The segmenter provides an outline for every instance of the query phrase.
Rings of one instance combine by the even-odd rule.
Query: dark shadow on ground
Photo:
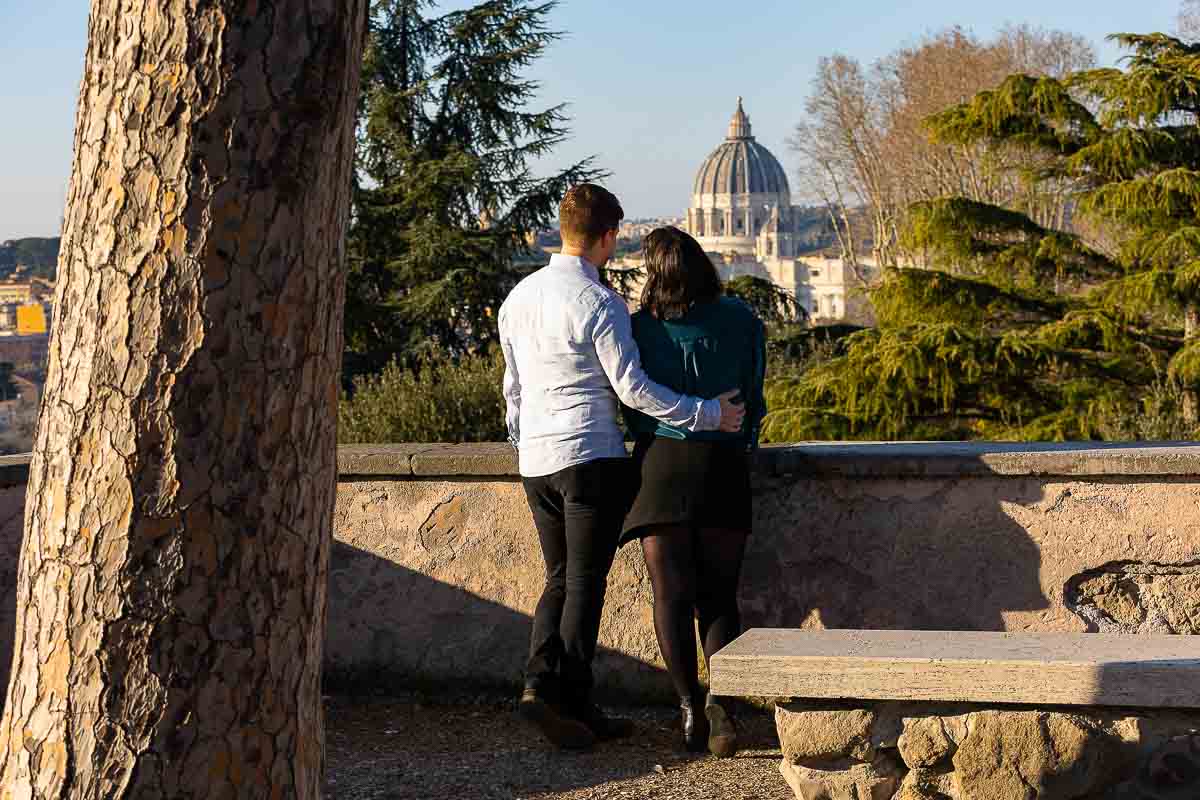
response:
[[[693,800],[753,797],[763,800],[790,800],[794,797],[777,771],[780,757],[771,716],[761,712],[741,719],[744,751],[728,762],[679,752],[674,711],[660,707],[620,708],[613,712],[635,719],[636,733],[631,739],[601,745],[586,753],[563,753],[554,750],[514,717],[511,701],[493,695],[448,701],[444,694],[433,700],[410,693],[406,696],[378,699],[333,697],[327,700],[327,737],[328,759],[326,797],[341,800],[446,800],[464,798],[495,800],[570,798],[687,798]]]

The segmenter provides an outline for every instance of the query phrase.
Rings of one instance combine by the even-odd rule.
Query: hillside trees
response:
[[[1004,164],[1016,188],[1005,204],[964,194],[920,200],[907,208],[901,245],[920,256],[925,269],[891,267],[872,293],[880,327],[848,337],[845,353],[777,391],[773,407],[786,409],[767,424],[793,438],[949,438],[1084,439],[1102,436],[1105,418],[1135,415],[1162,401],[1164,381],[1182,388],[1189,434],[1195,425],[1194,389],[1200,382],[1200,127],[1200,47],[1162,34],[1117,36],[1132,53],[1124,69],[1077,70],[1060,77],[1013,74],[997,87],[933,116],[928,123],[935,147],[1028,152],[1029,157]],[[1072,187],[1066,201],[1073,212],[1108,231],[1107,246],[1094,245],[1026,201],[1049,185],[1051,193]]]
[[[60,243],[59,238],[21,238],[0,243],[0,277],[6,276],[19,266],[27,270],[26,275],[39,277],[53,281],[56,274],[56,267]]]

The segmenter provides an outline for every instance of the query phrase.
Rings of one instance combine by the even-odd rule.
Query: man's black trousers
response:
[[[561,700],[567,707],[588,704],[593,681],[592,665],[604,602],[608,575],[631,498],[630,483],[632,472],[628,458],[613,458],[587,462],[544,477],[522,479],[538,533],[546,568],[546,585],[535,614],[525,686],[548,692],[561,691]]]

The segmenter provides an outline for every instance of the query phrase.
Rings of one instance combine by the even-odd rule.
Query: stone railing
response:
[[[741,584],[747,626],[907,629],[1195,633],[1200,625],[1200,446],[849,444],[765,448],[757,458],[755,484],[755,528]],[[524,663],[530,619],[540,593],[543,565],[511,450],[506,445],[342,446],[330,586],[326,671],[333,687],[394,687],[425,683],[516,684]],[[653,631],[649,585],[639,549],[632,545],[620,552],[611,574],[597,666],[600,684],[609,696],[669,697]],[[0,650],[6,661],[11,648],[14,582],[28,460],[0,461]]]

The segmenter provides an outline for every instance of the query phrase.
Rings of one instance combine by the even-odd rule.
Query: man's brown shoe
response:
[[[540,696],[536,689],[526,687],[518,706],[518,713],[520,717],[537,728],[548,741],[560,748],[576,750],[590,748],[597,742],[596,734],[582,721],[565,716],[553,705]]]

